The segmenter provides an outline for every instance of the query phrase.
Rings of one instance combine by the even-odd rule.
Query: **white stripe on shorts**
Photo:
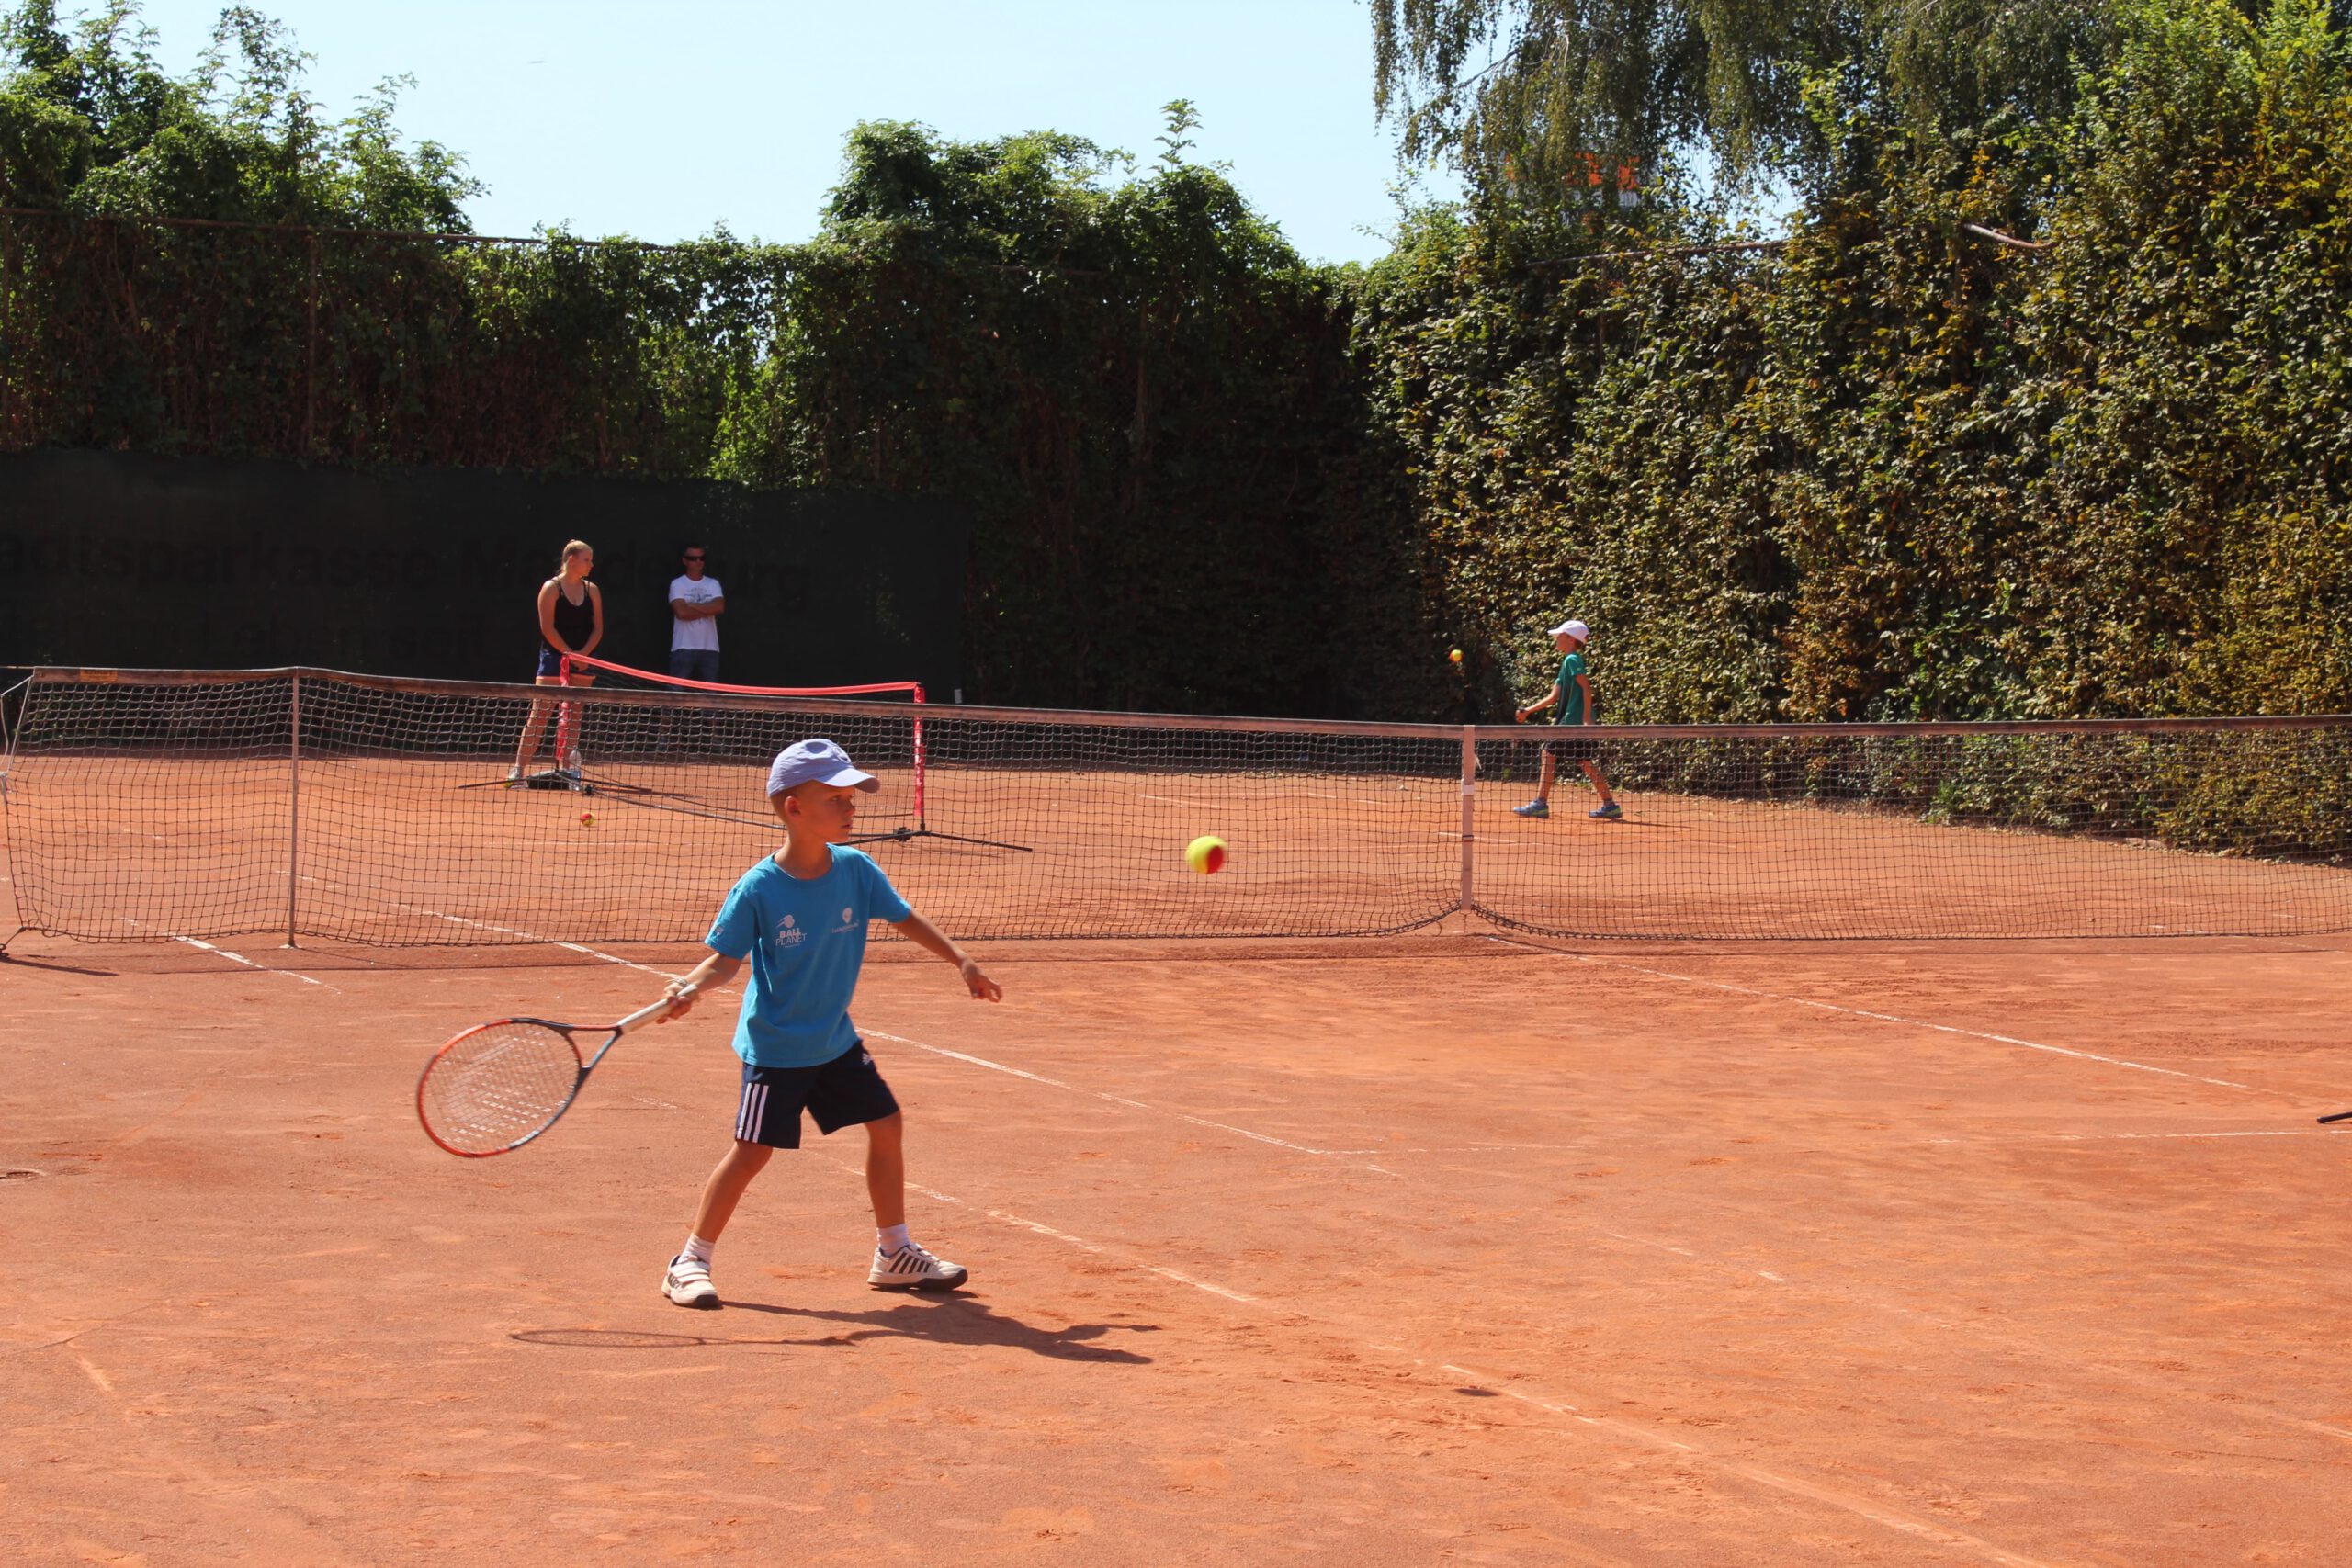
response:
[[[739,1141],[754,1142],[763,1116],[769,1087],[763,1081],[744,1085],[734,1134]]]

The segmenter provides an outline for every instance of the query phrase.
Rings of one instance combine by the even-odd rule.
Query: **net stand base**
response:
[[[886,832],[854,836],[842,841],[851,847],[877,842],[908,842],[922,839],[933,839],[946,842],[1000,849],[1020,852],[1034,852],[1035,847],[937,831],[924,827],[900,827]]]

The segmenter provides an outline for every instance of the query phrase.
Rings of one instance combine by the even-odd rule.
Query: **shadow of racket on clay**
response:
[[[68,964],[43,958],[36,958],[8,953],[0,948],[0,964],[97,977],[116,977],[119,971]],[[198,972],[191,969],[183,972]]]
[[[854,1344],[865,1339],[898,1337],[968,1346],[1001,1346],[1057,1359],[1131,1365],[1150,1365],[1151,1358],[1093,1342],[1114,1333],[1155,1333],[1158,1325],[1081,1324],[1057,1330],[1042,1329],[996,1313],[971,1298],[947,1297],[930,1303],[909,1302],[866,1311],[833,1311],[728,1301],[728,1309],[800,1318],[841,1325],[837,1331],[804,1337],[751,1337],[634,1330],[583,1328],[535,1329],[511,1333],[508,1338],[523,1343],[554,1348],[625,1350],[651,1350],[709,1348],[807,1348]]]

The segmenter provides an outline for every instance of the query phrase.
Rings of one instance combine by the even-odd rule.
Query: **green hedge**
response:
[[[2282,5],[2257,28],[2223,4],[2138,10],[2118,62],[2065,126],[1929,139],[1857,112],[1838,119],[1836,177],[1780,253],[1542,263],[1575,235],[1428,220],[1369,277],[1359,344],[1383,429],[1405,439],[1422,531],[1445,564],[1440,617],[1486,646],[1489,711],[1547,679],[1544,625],[1571,610],[1596,626],[1590,661],[1620,720],[1942,718],[2352,710],[2352,72],[2324,7]],[[2043,236],[2046,252],[2002,247],[1967,226]]]
[[[2064,123],[1924,130],[1824,97],[1834,165],[1779,252],[1657,250],[1722,236],[1701,219],[1648,213],[1637,232],[1503,209],[1418,214],[1365,272],[1306,266],[1219,172],[1167,160],[1144,172],[1066,136],[953,143],[904,125],[861,127],[820,242],[806,246],[503,243],[286,229],[177,229],[126,217],[0,218],[0,447],[117,446],[346,464],[479,465],[938,492],[976,513],[967,660],[971,694],[1001,702],[1417,718],[1498,717],[1550,675],[1544,627],[1570,612],[1595,625],[1590,660],[1612,720],[1941,718],[2352,709],[2352,72],[2324,6],[2281,3],[2256,27],[2222,0],[2132,7],[2115,60]],[[54,103],[26,118],[0,93],[0,151],[56,145]],[[2041,252],[1999,245],[1970,225],[2047,241]]]

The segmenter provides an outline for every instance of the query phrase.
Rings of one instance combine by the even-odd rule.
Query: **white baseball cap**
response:
[[[835,787],[852,787],[870,793],[880,789],[879,780],[855,768],[845,750],[831,739],[812,739],[793,744],[776,755],[772,764],[766,790],[770,797],[811,781]]]
[[[1582,620],[1571,619],[1553,628],[1548,635],[1555,637],[1565,635],[1580,641],[1589,640],[1589,628]]]

